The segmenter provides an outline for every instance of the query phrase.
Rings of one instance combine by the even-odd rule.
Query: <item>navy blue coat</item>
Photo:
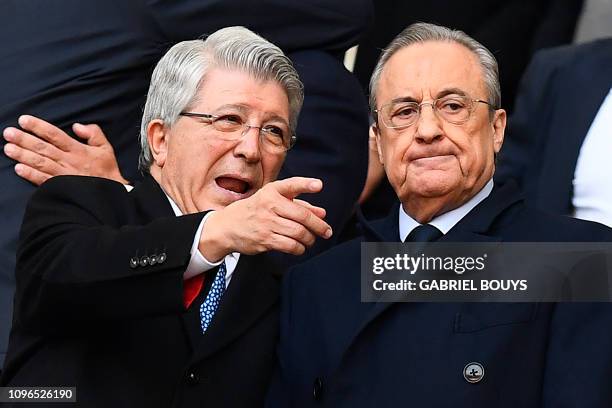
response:
[[[292,269],[284,278],[281,311],[281,338],[279,348],[279,368],[268,396],[268,407],[393,407],[404,406],[427,407],[612,407],[612,304],[496,303],[360,303],[360,241],[399,241],[397,205],[388,217],[366,226],[365,235],[341,245]],[[516,185],[499,186],[441,239],[448,241],[481,242],[520,241],[612,241],[612,230],[599,224],[550,215],[527,208],[518,195]],[[477,384],[468,383],[463,376],[464,367],[471,362],[480,362],[486,371],[483,380]]]

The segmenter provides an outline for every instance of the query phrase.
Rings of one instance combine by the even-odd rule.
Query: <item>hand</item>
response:
[[[322,181],[313,178],[293,177],[267,184],[249,198],[237,201],[210,215],[204,226],[199,245],[199,249],[206,259],[216,262],[231,252],[239,252],[245,254],[255,254],[273,250],[296,255],[302,255],[306,248],[313,244],[317,236],[327,239],[332,236],[332,229],[323,219],[325,215],[325,209],[310,204],[305,201],[295,199],[299,194],[319,192],[322,188]]]
[[[379,159],[376,137],[372,127],[369,128],[369,145],[368,168],[366,180],[365,184],[358,200],[360,205],[367,201],[378,186],[385,176],[384,168]]]
[[[81,175],[102,177],[118,181],[123,184],[129,183],[121,174],[114,153],[113,149],[101,129],[96,124],[84,125],[76,123],[71,126],[76,136],[86,141],[86,145],[74,139],[57,127],[41,119],[27,115],[22,115],[18,121],[22,130],[12,127],[4,129],[3,135],[8,143],[4,147],[4,151],[7,156],[19,162],[15,167],[15,172],[21,177],[36,185],[40,185],[49,178],[58,175]]]

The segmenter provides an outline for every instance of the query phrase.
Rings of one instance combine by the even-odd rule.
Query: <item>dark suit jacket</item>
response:
[[[496,177],[500,182],[514,177],[524,191],[527,203],[550,212],[566,215],[572,213],[573,179],[580,150],[585,137],[598,111],[612,84],[612,38],[579,45],[555,48],[542,51],[535,56],[522,81],[514,113],[510,119]]]
[[[5,17],[0,32],[3,42],[0,52],[0,129],[16,125],[19,114],[37,115],[57,125],[70,134],[72,122],[99,123],[113,145],[124,176],[133,181],[137,180],[138,136],[142,111],[153,67],[165,52],[176,42],[193,39],[229,25],[245,25],[290,53],[318,50],[316,55],[300,55],[300,61],[313,61],[296,65],[306,85],[306,98],[298,127],[298,142],[286,162],[293,168],[280,174],[351,174],[339,184],[333,176],[325,176],[327,195],[313,197],[316,205],[325,205],[334,228],[338,230],[353,208],[345,203],[359,196],[364,181],[367,158],[367,105],[357,83],[347,72],[341,72],[340,53],[356,43],[370,21],[372,8],[369,0],[338,1],[334,0],[301,1],[297,0],[64,0],[57,2],[42,0],[6,0],[0,2],[0,15]],[[0,209],[5,218],[0,233],[0,369],[3,361],[11,318],[15,257],[18,233],[26,203],[35,187],[15,175],[13,168],[15,163],[0,152]],[[331,127],[330,113],[345,115]],[[6,143],[0,136],[0,147]],[[339,59],[330,61],[329,54]],[[338,195],[332,200],[332,190]]]
[[[360,242],[365,241],[399,241],[397,205],[387,218],[368,225],[364,236],[341,245],[292,269],[284,278],[281,311],[280,367],[269,394],[269,407],[393,407],[402,406],[445,407],[606,407],[612,405],[612,391],[609,381],[612,371],[612,308],[610,304],[496,303],[360,303]],[[612,230],[598,224],[545,214],[526,207],[516,193],[516,187],[509,185],[497,188],[443,237],[444,241],[482,242],[515,241],[612,241]],[[464,367],[471,362],[479,362],[484,366],[485,376],[481,382],[472,385],[463,378]]]
[[[278,333],[278,309],[279,269],[265,256],[242,256],[210,327],[204,336],[200,331],[198,309],[206,293],[185,312],[182,302],[183,275],[190,258],[190,249],[203,213],[175,217],[167,198],[153,178],[147,178],[130,193],[120,184],[104,179],[77,177],[57,177],[46,183],[34,194],[26,213],[18,256],[15,313],[5,368],[1,380],[2,385],[21,386],[76,386],[78,406],[97,407],[194,407],[198,406],[251,407],[261,405],[274,363],[274,350]],[[166,262],[134,268],[130,266],[131,257],[166,255]]]

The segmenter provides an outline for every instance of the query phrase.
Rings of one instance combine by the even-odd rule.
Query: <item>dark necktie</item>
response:
[[[437,240],[443,236],[443,233],[435,227],[429,224],[420,225],[412,230],[404,242],[432,242]]]

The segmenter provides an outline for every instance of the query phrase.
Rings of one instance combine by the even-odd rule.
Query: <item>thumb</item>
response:
[[[85,125],[78,123],[74,123],[72,128],[76,136],[84,140],[88,145],[93,146],[101,146],[106,144],[111,145],[100,127],[96,124],[89,124]]]

